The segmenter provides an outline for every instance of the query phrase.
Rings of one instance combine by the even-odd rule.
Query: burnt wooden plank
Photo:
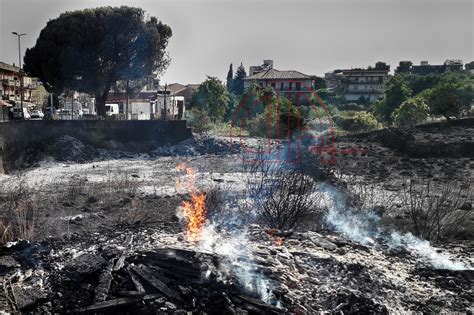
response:
[[[129,265],[127,268],[127,270],[137,291],[140,292],[145,292],[145,290],[143,286],[139,280],[139,279],[136,273],[132,270],[131,269]]]
[[[138,265],[140,266],[132,266],[131,269],[136,273],[145,281],[169,298],[178,300],[182,300],[179,294],[175,291],[171,289],[163,282],[157,278],[155,276],[153,272],[151,271],[146,267],[142,265]]]
[[[114,266],[114,260],[111,260],[108,264],[106,269],[105,270],[100,276],[99,283],[97,287],[95,289],[95,297],[94,302],[101,302],[106,300],[111,284],[113,278],[112,274],[112,270]]]
[[[142,297],[126,297],[124,298],[119,298],[111,300],[100,302],[86,307],[80,308],[75,310],[75,312],[84,313],[103,311],[114,308],[129,305],[140,302],[142,299]]]

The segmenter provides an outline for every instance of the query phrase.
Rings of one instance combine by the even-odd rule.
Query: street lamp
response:
[[[20,34],[16,32],[12,32],[12,34],[17,36],[18,38],[18,43],[19,63],[19,67],[20,87],[20,98],[21,112],[22,118],[24,118],[23,105],[23,72],[21,62],[21,37],[27,34],[24,33]]]

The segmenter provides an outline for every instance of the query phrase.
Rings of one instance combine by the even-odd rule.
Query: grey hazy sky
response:
[[[200,83],[207,74],[225,79],[230,62],[234,63],[234,70],[242,61],[248,72],[248,66],[260,64],[263,59],[274,59],[274,68],[282,70],[294,69],[309,74],[320,74],[336,68],[365,67],[380,60],[389,63],[393,69],[400,60],[412,60],[415,64],[427,59],[431,64],[443,63],[446,58],[461,59],[465,62],[473,60],[474,42],[474,16],[472,0],[274,0],[144,0],[128,1],[106,0],[0,0],[0,61],[18,64],[17,40],[10,32],[15,31],[29,34],[22,40],[23,48],[33,46],[40,31],[49,19],[56,18],[63,11],[108,5],[130,5],[142,7],[149,14],[157,17],[172,28],[173,32],[168,48],[172,62],[161,80],[169,82]]]

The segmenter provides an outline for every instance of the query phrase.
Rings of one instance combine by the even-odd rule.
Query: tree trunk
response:
[[[105,106],[109,92],[110,88],[110,85],[108,85],[104,90],[101,94],[101,92],[97,92],[95,96],[96,100],[96,108],[98,116],[105,117],[106,115],[106,111]]]

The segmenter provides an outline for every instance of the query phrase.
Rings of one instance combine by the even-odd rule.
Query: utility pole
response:
[[[129,77],[127,77],[126,86],[126,109],[125,120],[128,120],[129,108]]]
[[[165,83],[164,96],[164,102],[163,111],[163,115],[162,119],[165,120],[167,120],[167,106],[166,101],[167,87],[167,83]]]
[[[16,32],[12,32],[12,34],[17,36],[18,38],[18,43],[19,63],[19,68],[20,88],[20,97],[21,115],[24,120],[23,103],[23,71],[21,61],[21,37],[27,34],[24,33],[20,34]]]

